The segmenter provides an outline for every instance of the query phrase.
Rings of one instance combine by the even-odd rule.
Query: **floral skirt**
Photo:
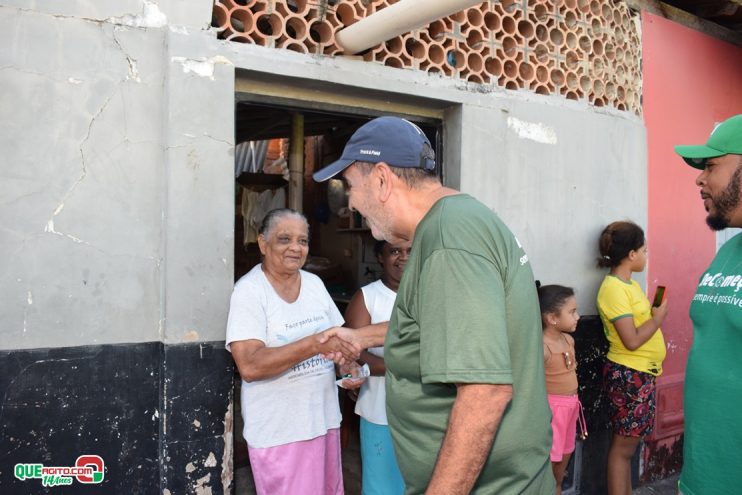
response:
[[[611,421],[614,434],[630,437],[642,437],[650,434],[654,428],[655,408],[655,398],[656,380],[654,375],[635,370],[608,360],[603,368],[604,388],[608,398]]]

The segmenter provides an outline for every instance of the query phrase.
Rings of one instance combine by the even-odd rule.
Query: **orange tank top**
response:
[[[575,355],[574,345],[570,343],[565,337],[561,346],[550,346],[544,343],[548,356],[544,359],[547,393],[557,395],[570,395],[576,393],[578,385],[576,370],[577,365]]]

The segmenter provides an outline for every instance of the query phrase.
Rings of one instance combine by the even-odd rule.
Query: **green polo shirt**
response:
[[[513,398],[503,416],[491,451],[472,492],[478,494],[554,494],[554,481],[549,458],[552,437],[550,423],[551,415],[546,398],[541,321],[535,284],[527,255],[511,232],[489,208],[468,195],[460,194],[440,199],[417,226],[411,252],[399,290],[385,344],[387,411],[396,453],[408,494],[424,493],[429,481],[445,434],[458,383],[513,384]]]

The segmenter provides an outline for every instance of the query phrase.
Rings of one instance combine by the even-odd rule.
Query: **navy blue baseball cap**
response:
[[[351,137],[344,149],[340,159],[321,169],[313,174],[313,179],[318,182],[323,182],[335,176],[356,161],[374,163],[383,162],[393,167],[410,168],[418,168],[431,171],[435,169],[435,154],[429,141],[421,129],[416,125],[402,118],[385,116],[374,119],[361,126]]]

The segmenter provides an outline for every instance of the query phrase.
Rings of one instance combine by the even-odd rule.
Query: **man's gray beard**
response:
[[[716,211],[715,215],[709,214],[706,219],[706,222],[711,229],[717,231],[722,230],[729,227],[729,218],[736,208],[738,208],[742,199],[740,184],[740,179],[742,179],[742,157],[734,172],[726,189],[720,194],[718,198],[711,198]]]

